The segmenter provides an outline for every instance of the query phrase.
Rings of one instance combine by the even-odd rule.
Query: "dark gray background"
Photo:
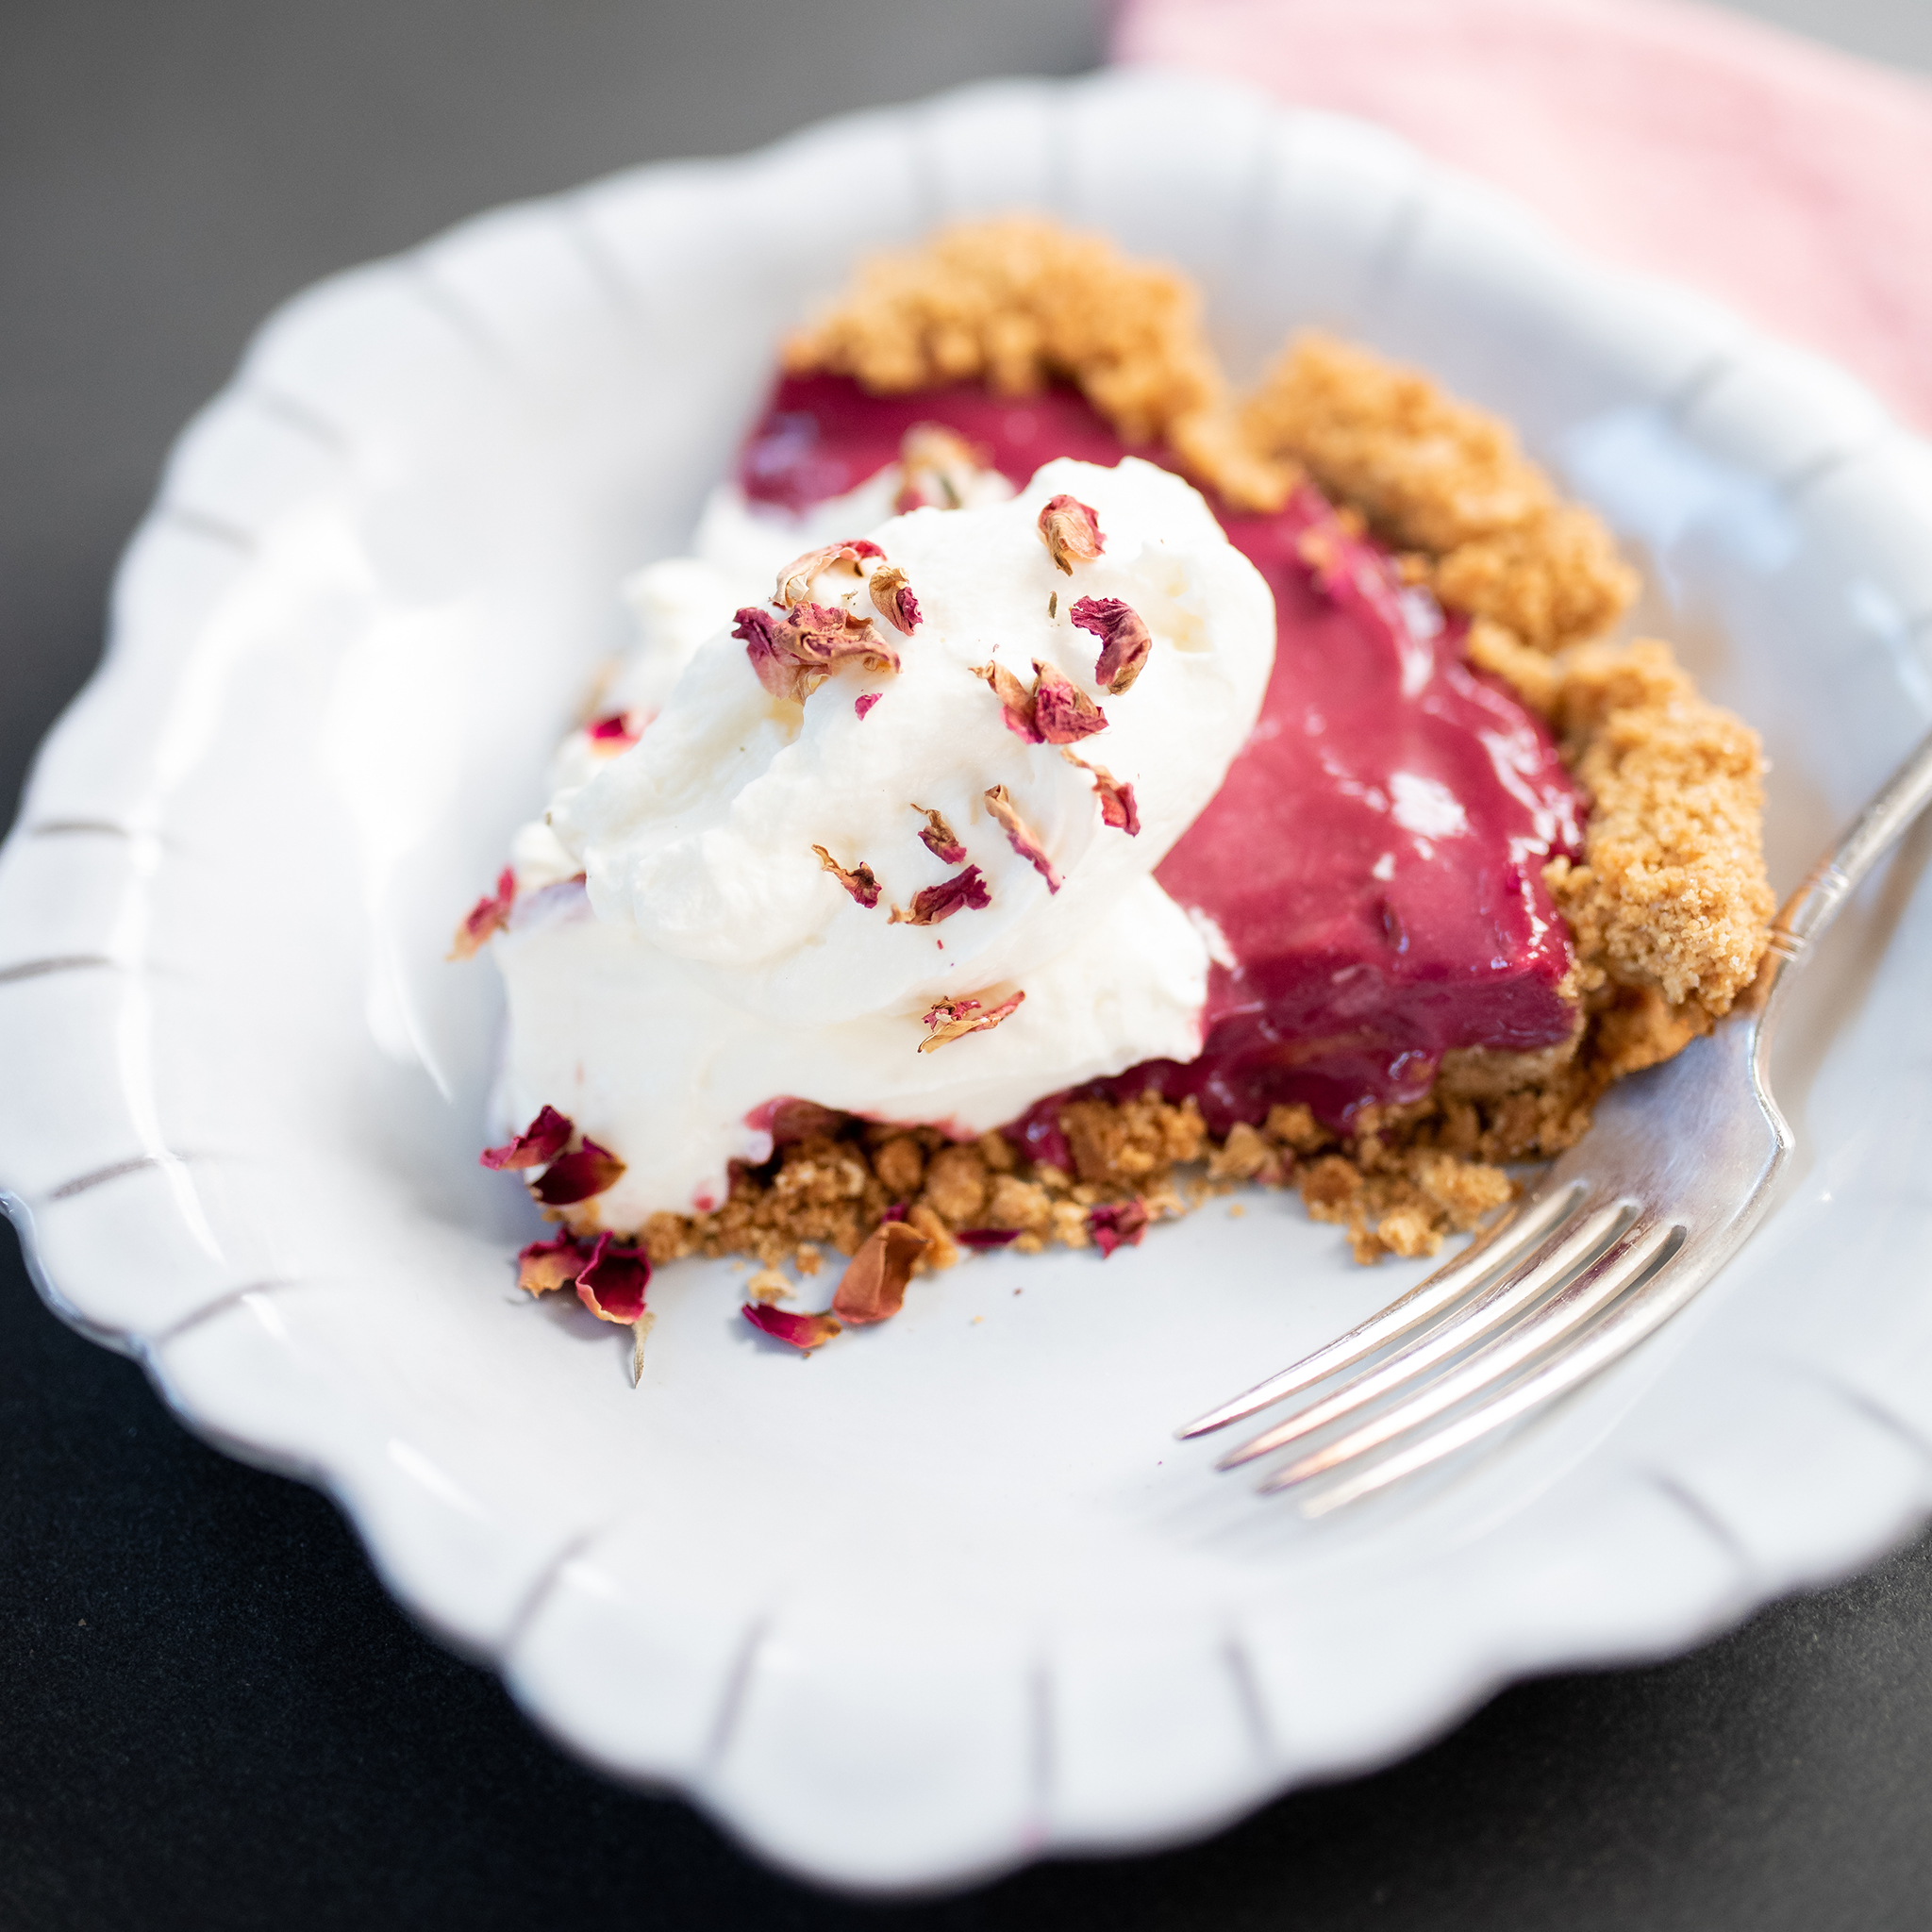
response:
[[[181,1432],[129,1365],[72,1337],[36,1304],[10,1241],[0,1248],[0,1928],[337,1925],[1214,1928],[1874,1928],[1932,1925],[1932,1542],[1835,1591],[1781,1606],[1689,1659],[1647,1671],[1545,1681],[1508,1691],[1447,1741],[1378,1777],[1291,1797],[1207,1846],[1145,1860],[1044,1867],[967,1898],[911,1908],[859,1907],[794,1888],[749,1864],[684,1807],[614,1791],[558,1757],[519,1719],[493,1680],[435,1650],[388,1604],[334,1509],[310,1492],[225,1461]],[[32,746],[96,658],[106,580],[177,425],[224,379],[251,326],[271,305],[324,272],[408,243],[479,208],[656,157],[737,150],[833,111],[997,72],[1077,72],[1101,57],[1095,13],[1080,0],[0,0],[0,799],[14,799]],[[1766,0],[1761,14],[1904,64],[1932,67],[1932,8],[1923,0]]]

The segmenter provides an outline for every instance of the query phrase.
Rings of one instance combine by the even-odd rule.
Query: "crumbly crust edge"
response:
[[[1237,1125],[1224,1138],[1209,1137],[1191,1100],[1176,1105],[1151,1094],[1125,1100],[1071,1099],[1059,1115],[1073,1165],[1064,1169],[1032,1159],[998,1131],[958,1144],[933,1127],[885,1125],[845,1117],[821,1119],[759,1167],[736,1169],[728,1200],[717,1211],[692,1216],[659,1211],[635,1231],[656,1266],[690,1256],[746,1256],[770,1272],[789,1263],[803,1274],[817,1274],[825,1247],[849,1257],[885,1219],[907,1219],[929,1242],[914,1272],[949,1268],[990,1237],[1020,1253],[1095,1245],[1096,1218],[1130,1203],[1148,1223],[1179,1217],[1250,1182],[1270,1189],[1296,1188],[1312,1217],[1346,1226],[1357,1259],[1435,1254],[1448,1234],[1470,1231],[1517,1191],[1498,1159],[1516,1158],[1534,1142],[1535,1122],[1507,1096],[1389,1111],[1343,1142],[1302,1106],[1275,1107],[1261,1125]],[[594,1202],[555,1213],[581,1237],[598,1232]]]

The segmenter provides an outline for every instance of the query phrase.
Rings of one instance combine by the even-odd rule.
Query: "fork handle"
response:
[[[1747,999],[1750,1007],[1762,1012],[1776,986],[1807,958],[1851,894],[1932,801],[1932,733],[1928,733],[1862,811],[1836,847],[1820,860],[1781,908],[1774,923],[1764,960]]]

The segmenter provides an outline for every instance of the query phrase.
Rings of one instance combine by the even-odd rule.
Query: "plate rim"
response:
[[[807,1877],[873,1891],[927,1890],[984,1878],[1051,1851],[1119,1851],[1195,1839],[1307,1779],[1368,1768],[1419,1746],[1513,1678],[1563,1664],[1662,1656],[1725,1626],[1783,1590],[1840,1572],[1846,1553],[1835,1548],[1778,1581],[1740,1574],[1619,1644],[1614,1633],[1555,1622],[1517,1640],[1514,1657],[1474,1657],[1392,1714],[1379,1713],[1380,1733],[1349,1739],[1345,1724],[1299,1758],[1259,1754],[1242,1774],[1176,1806],[1166,1822],[1138,1819],[1124,1827],[1057,1828],[1029,1812],[1002,1839],[908,1865],[840,1848],[826,1856],[793,1838],[718,1751],[692,1774],[654,1776],[605,1747],[555,1673],[545,1671],[537,1641],[597,1538],[581,1537],[554,1551],[492,1641],[449,1609],[433,1568],[397,1566],[395,1541],[429,1504],[393,1484],[367,1445],[320,1430],[299,1451],[273,1428],[255,1433],[225,1424],[175,1357],[175,1341],[209,1318],[260,1298],[261,1283],[241,1286],[153,1333],[101,1320],[80,1280],[64,1287],[43,1255],[36,1219],[53,1202],[95,1199],[95,1188],[145,1160],[164,1183],[166,1161],[104,1141],[102,1161],[50,1189],[14,1186],[0,1167],[0,1203],[16,1225],[37,1291],[58,1317],[89,1339],[135,1357],[178,1418],[223,1451],[323,1488],[356,1525],[387,1585],[450,1642],[499,1669],[525,1709],[554,1738],[630,1783],[675,1783],[760,1855]],[[281,305],[265,323],[233,379],[181,433],[156,500],[130,541],[116,581],[116,612],[104,658],[55,729],[72,759],[76,743],[107,745],[139,722],[144,693],[137,676],[163,667],[128,658],[124,605],[159,537],[178,533],[186,513],[169,498],[184,452],[247,386],[265,351],[319,299],[359,279],[412,271],[451,241],[494,221],[579,210],[596,195],[808,154],[817,145],[867,138],[1011,90],[1059,103],[1158,98],[1233,104],[1277,129],[1341,128],[1447,194],[1511,208],[1506,198],[1424,158],[1384,131],[1334,115],[1287,109],[1249,91],[1192,75],[1122,68],[1077,80],[976,83],[911,106],[836,117],[742,158],[648,164],[570,192],[476,215],[401,256],[329,277]],[[1758,351],[1774,358],[1800,356],[1700,296],[1688,298],[1731,335],[1726,370],[1745,369]],[[52,974],[31,951],[20,964],[0,963],[0,1043],[21,1025],[9,990]],[[1562,272],[1588,272],[1596,284],[1656,291],[1662,284],[1590,263],[1574,247],[1547,237]],[[1874,1559],[1932,1509],[1931,1488],[1884,1531],[1867,1534],[1854,1562]],[[89,823],[127,838],[109,799],[93,820],[84,808],[58,820],[78,848]],[[33,807],[42,776],[38,762],[6,848],[47,827]],[[18,916],[0,881],[0,935],[19,932]],[[1890,445],[1924,450],[1886,420]],[[136,1250],[104,1237],[125,1268]],[[0,1124],[0,1158],[13,1151]],[[201,533],[219,551],[224,533]]]

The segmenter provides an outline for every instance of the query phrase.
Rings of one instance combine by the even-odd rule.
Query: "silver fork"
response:
[[[1603,1098],[1588,1136],[1554,1162],[1532,1193],[1455,1260],[1361,1324],[1178,1431],[1183,1440],[1217,1430],[1285,1399],[1328,1388],[1220,1461],[1225,1470],[1300,1443],[1302,1452],[1259,1485],[1267,1492],[1336,1477],[1305,1496],[1303,1513],[1319,1516],[1411,1475],[1546,1404],[1607,1368],[1685,1307],[1746,1240],[1768,1208],[1793,1137],[1768,1086],[1767,1050],[1783,992],[1846,900],[1932,799],[1932,735],[1927,736],[1779,911],[1758,976],[1730,1015],[1668,1062],[1621,1082]]]

